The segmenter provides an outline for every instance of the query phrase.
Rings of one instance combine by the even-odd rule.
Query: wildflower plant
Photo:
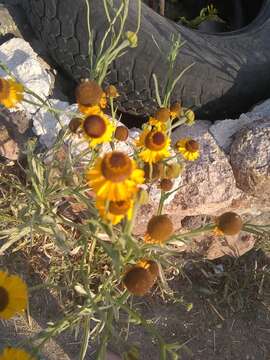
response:
[[[128,358],[127,344],[118,334],[120,314],[127,314],[126,330],[128,334],[130,322],[144,326],[159,345],[161,359],[178,358],[181,345],[176,343],[167,343],[151,323],[142,316],[134,304],[133,297],[147,295],[158,283],[161,291],[169,292],[166,280],[166,267],[181,261],[175,247],[178,241],[187,241],[197,234],[208,231],[231,234],[242,230],[262,232],[268,229],[243,224],[237,215],[219,217],[214,223],[185,234],[175,234],[172,218],[163,211],[165,200],[178,190],[173,184],[180,177],[185,162],[199,159],[199,144],[193,139],[179,140],[174,150],[171,143],[171,134],[173,129],[183,124],[190,125],[194,122],[194,113],[189,109],[182,108],[179,102],[171,104],[171,96],[176,83],[184,73],[174,77],[174,63],[182,44],[179,39],[172,39],[171,51],[168,57],[168,78],[164,94],[159,94],[157,77],[155,79],[158,109],[149,118],[137,139],[131,139],[127,128],[118,122],[114,101],[119,95],[116,86],[110,85],[105,91],[102,86],[111,62],[130,48],[137,46],[140,17],[140,1],[138,1],[138,28],[125,30],[125,26],[128,13],[129,0],[122,1],[119,8],[115,9],[111,0],[104,0],[103,5],[109,25],[97,53],[93,53],[93,37],[90,21],[91,3],[86,0],[88,18],[90,79],[82,79],[75,92],[79,112],[69,113],[70,123],[61,130],[53,147],[47,151],[39,153],[34,140],[29,141],[25,150],[28,166],[20,169],[21,176],[11,175],[2,164],[0,182],[2,194],[0,201],[0,256],[10,250],[21,251],[38,248],[49,253],[50,263],[45,270],[45,282],[28,288],[20,278],[0,271],[0,319],[6,319],[27,309],[28,293],[33,296],[43,287],[55,292],[63,303],[63,313],[60,319],[51,323],[40,333],[20,344],[20,348],[4,349],[0,356],[0,360],[5,360],[11,357],[28,360],[36,359],[43,346],[53,337],[69,329],[74,329],[81,340],[79,359],[84,360],[90,341],[96,348],[96,359],[105,359],[107,347],[112,339],[116,341],[123,358]],[[57,117],[61,115],[60,110],[51,108],[47,102],[18,83],[9,72],[13,80],[0,80],[6,85],[0,88],[0,103],[8,108],[23,100],[25,93],[32,94],[38,103]],[[160,200],[154,216],[149,220],[144,236],[135,236],[136,214],[147,201],[150,186],[156,186],[160,192]],[[88,146],[87,151],[74,153],[70,140],[77,137],[84,140]],[[122,150],[123,141],[129,145],[129,153]],[[28,354],[22,349],[25,345],[33,350]]]

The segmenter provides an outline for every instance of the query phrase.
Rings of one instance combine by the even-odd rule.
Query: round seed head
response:
[[[118,126],[115,131],[115,138],[120,141],[126,141],[128,139],[129,133],[128,129],[124,126]]]
[[[160,183],[160,187],[163,191],[167,192],[171,190],[173,188],[173,184],[172,180],[169,179],[169,178],[166,178],[162,179]]]
[[[69,128],[72,133],[76,133],[80,126],[82,122],[82,119],[78,118],[75,118],[71,119],[71,120],[69,124]]]
[[[216,221],[218,230],[222,232],[226,235],[235,235],[239,233],[241,231],[243,224],[241,217],[237,214],[233,212],[226,212],[217,218]]]
[[[173,226],[172,222],[168,216],[168,215],[165,214],[161,215],[153,216],[148,223],[147,228],[147,235],[149,235],[151,239],[155,240],[158,242],[162,243],[168,240],[171,235],[172,235],[173,231]]]
[[[102,89],[95,81],[90,80],[86,80],[86,81],[81,82],[77,87],[75,91],[76,101],[80,104],[84,106],[90,106],[99,105],[100,102],[103,94],[103,90]]]
[[[154,116],[154,118],[158,120],[159,121],[163,122],[167,122],[170,118],[170,109],[166,108],[159,108],[156,112]]]
[[[135,266],[129,270],[128,271],[125,275],[123,281],[123,282],[126,288],[134,295],[138,296],[142,296],[146,294],[151,288],[154,284],[153,277],[147,269],[140,267]]]

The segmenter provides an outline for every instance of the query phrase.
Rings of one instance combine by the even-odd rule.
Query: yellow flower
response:
[[[109,201],[107,204],[107,200],[97,198],[96,206],[99,211],[101,217],[106,220],[115,225],[121,222],[126,216],[128,220],[131,220],[133,213],[133,209],[134,201],[131,199],[124,200],[118,201]]]
[[[81,104],[78,104],[79,111],[83,114],[86,115],[98,114],[102,112],[102,111],[99,105],[91,106],[85,106]]]
[[[81,126],[83,130],[86,139],[89,143],[90,147],[94,148],[96,145],[111,141],[115,130],[115,126],[110,120],[102,111],[97,114],[91,114],[86,117],[82,122]]]
[[[183,156],[186,160],[193,161],[199,158],[200,154],[199,149],[199,144],[194,140],[190,138],[186,138],[179,140],[176,144],[176,146],[178,150]]]
[[[8,273],[0,271],[0,319],[9,319],[18,313],[22,312],[26,309],[28,300],[27,287],[25,283],[18,276],[12,275],[8,275]]]
[[[18,83],[13,80],[10,79],[8,80],[0,78],[0,104],[1,104],[7,108],[11,108],[17,106],[15,105],[22,101],[23,97],[23,89],[24,91],[23,85]]]
[[[0,355],[0,360],[34,360],[34,358],[28,353],[21,349],[11,348],[5,348],[1,354]]]
[[[165,214],[161,215],[153,216],[149,221],[147,227],[147,231],[143,240],[147,243],[151,243],[162,244],[166,242],[169,239],[173,232],[173,225],[171,219]]]
[[[140,148],[139,156],[144,162],[152,164],[169,157],[171,155],[169,150],[170,146],[170,138],[166,136],[164,132],[157,130],[144,130],[140,135],[139,139],[137,140],[136,145]]]
[[[148,260],[141,260],[135,265],[131,267],[127,270],[123,279],[124,286],[134,295],[138,296],[142,296],[146,294],[153,286],[157,279],[158,275],[158,265],[154,261]]]
[[[136,162],[127,155],[118,151],[113,151],[96,160],[95,165],[88,170],[86,175],[89,185],[96,194],[98,198],[113,201],[120,201],[130,199],[138,190],[138,185],[144,183],[144,174],[143,170],[137,168]]]
[[[168,127],[168,123],[166,122],[164,122],[160,121],[153,117],[150,117],[148,123],[152,127],[153,127],[157,130],[161,131],[166,132]]]

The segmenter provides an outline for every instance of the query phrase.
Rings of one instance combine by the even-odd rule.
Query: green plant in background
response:
[[[185,17],[181,17],[180,20],[181,23],[186,26],[195,29],[197,29],[199,25],[205,21],[215,21],[224,23],[224,20],[223,20],[219,17],[217,8],[213,7],[215,6],[211,4],[212,5],[210,5],[206,7],[201,10],[199,16],[191,20],[187,20]]]

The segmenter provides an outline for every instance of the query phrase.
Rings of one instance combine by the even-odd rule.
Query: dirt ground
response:
[[[195,259],[188,261],[183,271],[173,280],[169,284],[174,291],[174,300],[170,300],[166,295],[164,301],[157,290],[142,300],[138,298],[134,300],[134,306],[139,309],[150,323],[156,326],[168,343],[179,342],[182,346],[179,352],[180,360],[270,360],[270,323],[269,258],[261,251],[254,250],[239,259],[227,258],[213,262],[202,262]],[[56,300],[47,292],[42,291],[32,296],[31,301],[31,326],[26,319],[21,317],[11,321],[0,323],[0,347],[16,343],[43,329],[47,321],[56,319],[61,317],[61,310]],[[80,339],[75,339],[74,334],[67,333],[47,344],[43,352],[45,360],[77,360]],[[139,359],[155,360],[159,359],[157,340],[153,338],[140,326],[131,326],[129,330],[129,344],[139,346],[141,350]],[[23,268],[27,280],[33,284],[38,283],[38,279],[18,256],[0,259],[0,267],[16,268],[19,274]],[[87,359],[95,359],[93,347],[89,347]],[[120,349],[115,341],[111,348],[115,353]],[[119,333],[122,338],[127,334],[123,331]]]

